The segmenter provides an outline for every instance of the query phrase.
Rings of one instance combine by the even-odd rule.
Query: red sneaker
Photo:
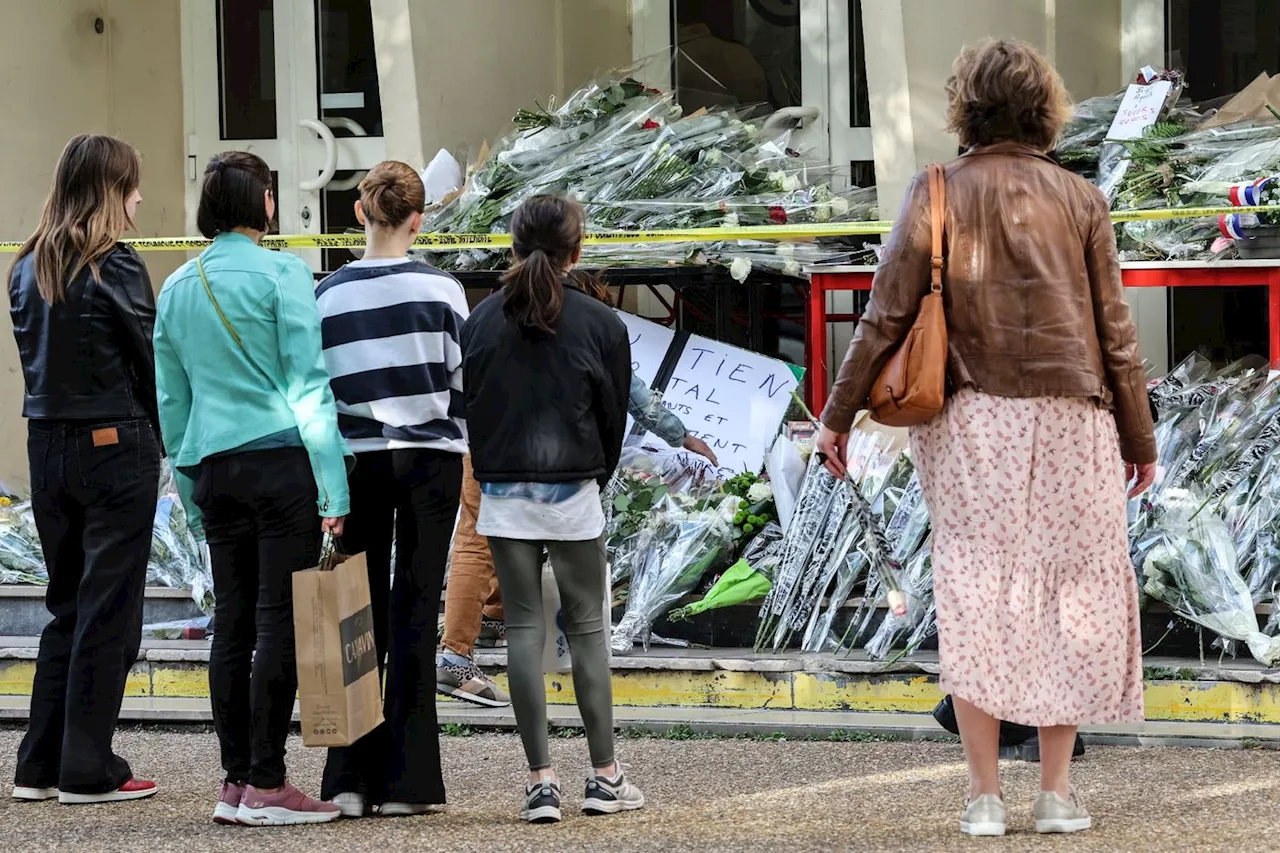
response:
[[[215,807],[213,818],[214,822],[223,825],[239,825],[238,810],[243,799],[246,786],[228,782],[224,782],[221,787],[219,801]]]
[[[131,779],[118,789],[104,793],[88,794],[61,791],[59,795],[59,803],[64,804],[95,804],[120,802],[144,799],[155,795],[158,790],[156,783],[148,780]]]
[[[249,784],[236,814],[240,823],[251,826],[270,826],[322,823],[334,820],[341,816],[341,810],[337,805],[310,797],[287,782],[278,792],[264,792]]]

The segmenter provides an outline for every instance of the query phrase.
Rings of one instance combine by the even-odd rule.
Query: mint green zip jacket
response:
[[[318,514],[327,517],[345,516],[350,511],[346,459],[353,456],[339,432],[335,403],[322,353],[320,323],[310,268],[295,255],[263,249],[246,236],[230,233],[219,235],[201,257],[210,288],[227,320],[225,324],[205,289],[194,259],[168,277],[158,299],[154,336],[159,417],[164,441],[193,531],[202,535],[201,513],[192,500],[192,480],[185,473],[208,457],[237,449],[270,436],[296,430],[309,456],[319,494]],[[237,343],[227,325],[234,329],[244,347]]]

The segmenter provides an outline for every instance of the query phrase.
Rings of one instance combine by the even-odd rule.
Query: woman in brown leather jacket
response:
[[[1037,832],[1073,832],[1088,828],[1092,820],[1069,787],[1069,767],[1078,724],[1142,721],[1142,678],[1136,580],[1128,557],[1124,496],[1143,491],[1154,478],[1156,451],[1136,332],[1124,297],[1107,200],[1094,186],[1055,165],[1047,155],[1070,114],[1069,100],[1057,72],[1028,45],[1000,40],[962,53],[947,86],[949,126],[968,153],[946,167],[944,304],[949,338],[947,406],[940,415],[911,432],[911,446],[931,513],[942,688],[954,698],[970,773],[970,789],[960,829],[970,835],[1004,835],[1005,818],[997,767],[999,720],[1040,727],[1042,791],[1034,806]],[[872,294],[826,406],[817,445],[834,474],[842,476],[848,431],[876,376],[914,321],[921,299],[930,288],[930,223],[928,183],[919,176],[911,186],[875,278]]]

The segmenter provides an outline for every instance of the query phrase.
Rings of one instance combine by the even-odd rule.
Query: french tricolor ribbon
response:
[[[1251,214],[1228,214],[1219,217],[1219,225],[1220,231],[1225,237],[1237,240],[1245,238],[1244,229],[1255,227],[1259,224],[1258,216]]]
[[[1262,204],[1262,192],[1276,179],[1271,177],[1264,177],[1253,182],[1233,185],[1229,191],[1229,200],[1233,206],[1258,206]]]

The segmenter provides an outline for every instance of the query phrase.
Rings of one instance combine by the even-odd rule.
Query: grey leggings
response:
[[[571,660],[575,695],[584,722],[593,768],[608,767],[614,760],[612,696],[604,608],[606,557],[603,539],[577,542],[540,542],[489,537],[489,543],[501,589],[508,644],[508,676],[515,716],[531,771],[550,768],[543,660],[543,648],[546,631],[545,620],[556,615],[544,613],[541,585],[543,544],[547,547],[560,596]]]

